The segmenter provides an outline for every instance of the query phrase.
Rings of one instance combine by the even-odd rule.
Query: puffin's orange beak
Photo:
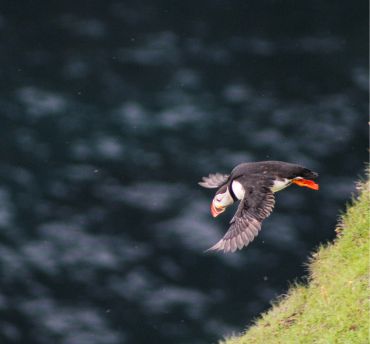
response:
[[[220,214],[225,211],[225,207],[217,207],[215,206],[213,201],[212,200],[211,207],[211,213],[213,217],[217,217]]]
[[[311,180],[307,180],[302,178],[303,179],[293,179],[292,183],[293,183],[299,186],[303,187],[307,187],[314,190],[319,190],[319,185]]]

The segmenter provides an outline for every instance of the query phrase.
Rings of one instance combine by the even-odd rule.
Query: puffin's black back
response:
[[[318,173],[312,171],[302,166],[295,164],[288,163],[279,161],[260,161],[262,162],[244,163],[237,166],[232,170],[230,179],[234,179],[241,175],[255,174],[259,174],[264,175],[267,177],[272,176],[270,177],[286,178],[291,179],[297,177],[301,177],[309,179],[313,179],[317,177]]]

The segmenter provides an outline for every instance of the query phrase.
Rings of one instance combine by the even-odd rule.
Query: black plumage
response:
[[[244,191],[244,195],[235,214],[230,222],[230,227],[222,239],[209,249],[227,252],[233,252],[246,246],[257,236],[261,228],[262,221],[270,215],[273,209],[275,202],[273,187],[277,181],[283,181],[287,186],[296,179],[315,179],[319,174],[299,165],[277,161],[262,161],[264,162],[244,163],[239,165],[234,168],[230,175],[215,174],[211,174],[207,177],[203,177],[203,181],[198,184],[204,187],[210,188],[221,187],[216,191],[216,195],[229,191],[234,201],[237,200],[232,188],[232,184],[235,180],[241,185]]]

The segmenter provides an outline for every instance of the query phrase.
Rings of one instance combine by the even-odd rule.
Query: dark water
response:
[[[304,263],[311,250],[334,237],[334,225],[350,194],[367,158],[368,66],[368,3],[305,1],[231,1],[116,1],[65,2],[2,1],[0,9],[0,106],[0,268],[0,342],[36,344],[213,343],[223,336],[240,331],[295,279],[305,275]],[[320,192],[294,187],[277,195],[276,211],[264,224],[262,233],[249,248],[232,255],[207,255],[202,252],[218,240],[226,229],[233,210],[214,221],[208,211],[213,193],[196,186],[200,177],[211,172],[228,172],[238,162],[267,159],[282,160],[300,163],[320,172]]]

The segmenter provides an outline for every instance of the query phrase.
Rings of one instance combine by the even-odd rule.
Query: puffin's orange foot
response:
[[[293,183],[299,186],[303,187],[307,187],[314,190],[319,190],[319,185],[316,183],[314,181],[301,178],[296,178],[298,179],[293,179],[292,182]]]

